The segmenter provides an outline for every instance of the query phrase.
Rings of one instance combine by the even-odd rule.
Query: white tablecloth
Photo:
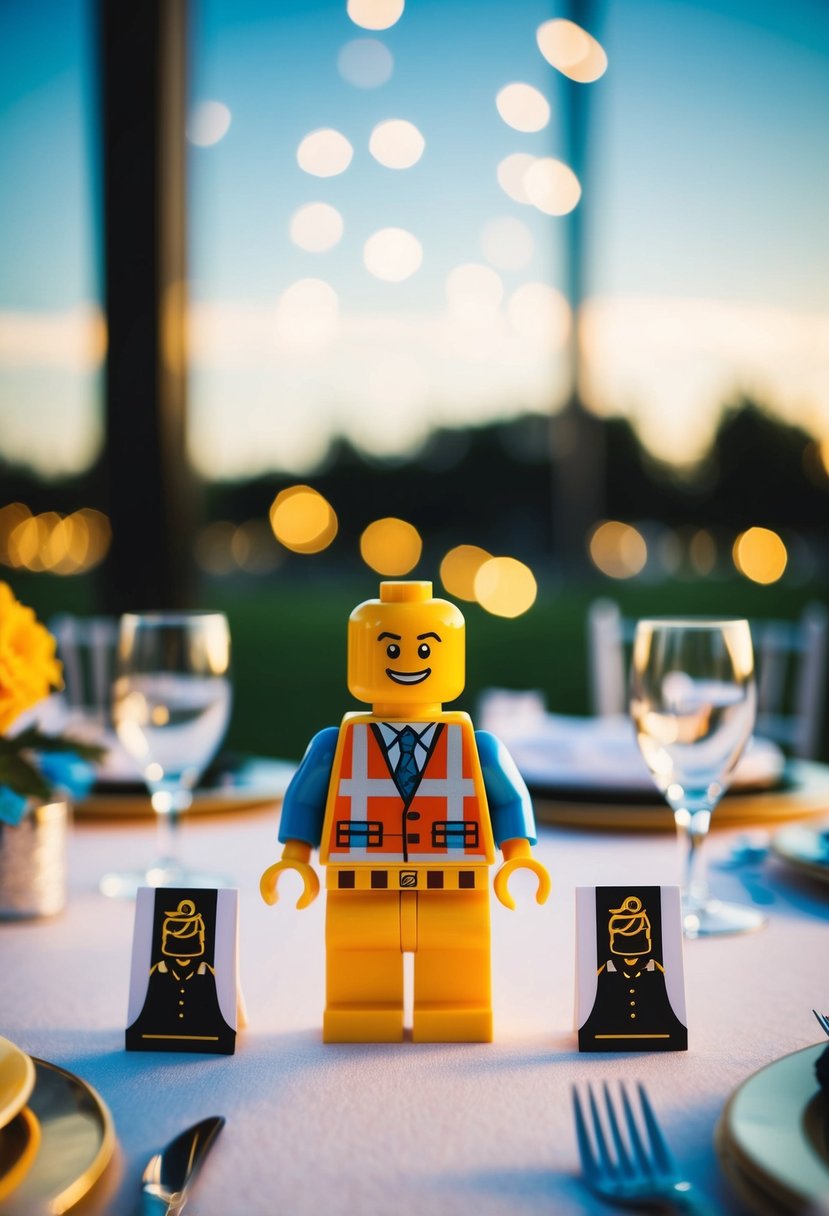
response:
[[[712,887],[721,896],[768,902],[769,926],[753,936],[689,942],[684,949],[691,1049],[687,1053],[579,1056],[574,1038],[574,888],[577,884],[678,882],[681,862],[673,837],[543,829],[537,852],[553,876],[553,898],[543,909],[534,904],[523,875],[513,885],[521,904],[514,914],[493,902],[496,1040],[492,1045],[322,1045],[319,1031],[323,998],[323,899],[301,913],[293,907],[299,887],[289,875],[277,907],[267,907],[258,896],[258,875],[277,854],[277,813],[261,811],[195,816],[184,826],[183,845],[188,862],[227,871],[241,891],[241,975],[250,1021],[232,1057],[129,1053],[123,1051],[133,907],[98,895],[97,880],[106,869],[141,865],[154,853],[152,822],[77,822],[71,845],[71,896],[66,912],[54,920],[0,925],[0,1031],[30,1052],[75,1071],[97,1088],[112,1109],[121,1151],[105,1211],[126,1216],[136,1210],[140,1173],[148,1157],[182,1127],[209,1114],[222,1113],[228,1120],[190,1200],[193,1216],[305,1214],[527,1216],[601,1211],[579,1180],[570,1102],[571,1081],[642,1077],[689,1177],[709,1191],[727,1213],[741,1210],[720,1173],[712,1142],[713,1127],[729,1093],[758,1066],[821,1037],[810,1009],[829,1009],[829,890],[768,861],[760,872],[711,868]],[[711,863],[727,854],[736,833],[714,832],[706,848]]]

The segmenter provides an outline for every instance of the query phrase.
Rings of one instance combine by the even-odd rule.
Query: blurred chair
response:
[[[78,737],[91,742],[102,742],[109,746],[114,740],[112,717],[112,685],[115,674],[115,664],[118,634],[118,619],[114,617],[83,617],[61,614],[48,623],[56,640],[58,656],[63,663],[64,688],[60,698],[66,726],[74,730]]]
[[[778,743],[788,755],[804,759],[815,758],[821,750],[829,650],[829,615],[824,605],[814,602],[807,605],[796,621],[762,620],[751,622],[757,672],[758,704],[756,734]],[[607,715],[627,712],[627,679],[635,621],[624,618],[614,601],[604,598],[592,602],[588,614],[588,657],[592,713]]]

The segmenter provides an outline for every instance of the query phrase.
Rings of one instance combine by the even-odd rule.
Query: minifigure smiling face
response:
[[[348,630],[348,688],[358,700],[404,713],[415,706],[436,706],[455,699],[463,689],[465,678],[465,622],[460,610],[448,601],[432,598],[431,582],[381,582],[379,600],[371,600],[359,605],[350,616]]]

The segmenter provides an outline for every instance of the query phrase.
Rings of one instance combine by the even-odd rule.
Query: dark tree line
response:
[[[462,542],[537,560],[552,555],[556,472],[549,419],[532,415],[464,430],[446,429],[434,432],[421,450],[405,460],[386,461],[370,458],[342,437],[334,440],[321,467],[302,476],[279,472],[237,483],[213,483],[201,487],[204,520],[264,518],[278,490],[304,480],[327,497],[339,515],[340,535],[325,560],[336,564],[344,552],[351,555],[365,526],[380,516],[395,515],[414,523],[436,554]],[[675,526],[743,528],[752,524],[797,531],[824,544],[829,540],[829,475],[821,464],[814,441],[800,428],[787,424],[748,400],[725,411],[711,450],[699,468],[680,473],[656,462],[643,448],[629,422],[618,418],[605,421],[604,517],[631,521],[652,520]],[[19,499],[34,512],[54,510],[65,514],[84,505],[106,510],[107,471],[103,460],[82,477],[58,483],[39,480],[30,470],[0,465],[0,506]]]

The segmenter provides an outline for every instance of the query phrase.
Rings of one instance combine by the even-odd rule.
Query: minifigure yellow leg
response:
[[[489,891],[418,893],[417,949],[414,968],[413,1040],[423,1042],[487,1042],[492,1040],[492,1029]]]
[[[323,1023],[323,1041],[328,1042],[367,1042],[400,1041],[403,1036],[403,957],[401,951],[399,897],[396,892],[372,891],[328,891],[327,896],[326,927],[327,966],[326,971],[326,1004]]]

